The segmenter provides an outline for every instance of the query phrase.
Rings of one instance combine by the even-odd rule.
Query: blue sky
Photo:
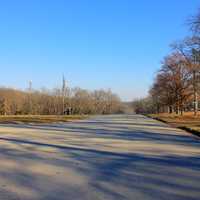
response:
[[[24,89],[28,86],[28,81],[32,80],[34,88],[39,88],[43,87],[52,88],[60,85],[62,75],[64,73],[71,87],[79,86],[88,89],[110,88],[115,92],[119,94],[123,100],[132,100],[133,98],[145,96],[153,80],[155,73],[159,68],[160,62],[165,55],[170,51],[169,44],[174,41],[182,38],[188,34],[188,28],[185,23],[188,17],[196,13],[200,4],[200,0],[168,0],[164,1],[158,0],[61,0],[7,0],[0,2],[0,85]]]

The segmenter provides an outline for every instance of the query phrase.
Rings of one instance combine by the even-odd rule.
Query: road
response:
[[[200,200],[200,140],[181,130],[170,127],[167,125],[139,115],[112,115],[110,116],[98,116],[82,121],[73,122],[48,125],[13,125],[5,124],[0,125],[0,200],[158,200]]]

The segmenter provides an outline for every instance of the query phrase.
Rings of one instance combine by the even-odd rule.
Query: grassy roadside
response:
[[[62,115],[10,115],[6,116],[0,116],[0,123],[48,123],[63,122],[67,122],[75,120],[77,120],[85,119],[89,116],[83,115],[68,115],[70,116]]]
[[[186,113],[185,112],[183,116],[182,116],[174,114],[163,113],[161,114],[153,114],[147,115],[150,117],[155,119],[169,124],[173,126],[174,127],[180,128],[194,134],[198,136],[200,136],[200,114],[196,116],[192,115],[194,114],[190,112]]]

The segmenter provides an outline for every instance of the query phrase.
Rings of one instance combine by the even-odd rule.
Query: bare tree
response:
[[[162,63],[162,65],[161,69],[158,73],[152,88],[151,87],[150,93],[157,105],[157,112],[160,112],[161,108],[163,108],[163,112],[165,112],[167,107],[167,111],[171,113],[174,109],[178,114],[179,112],[182,114],[185,106],[187,102],[191,95],[191,74],[187,66],[187,62],[184,56],[178,52],[175,52],[170,55],[166,57]]]
[[[185,63],[190,73],[192,78],[191,79],[193,94],[193,105],[194,115],[197,115],[198,109],[198,92],[199,88],[198,87],[200,67],[200,39],[198,36],[194,36],[189,38],[187,38],[180,42],[177,42],[172,45],[173,49],[177,50],[184,58],[185,59]]]

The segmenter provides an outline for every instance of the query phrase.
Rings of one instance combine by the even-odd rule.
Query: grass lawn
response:
[[[63,122],[68,122],[70,121],[84,119],[88,117],[85,115],[68,115],[70,116],[64,115],[12,115],[2,116],[1,114],[0,119],[0,123],[46,123]]]
[[[181,128],[186,130],[192,132],[197,135],[200,135],[200,113],[196,116],[193,115],[193,112],[186,112],[188,113],[184,113],[183,116],[178,115],[174,114],[163,113],[161,114],[154,114],[148,115],[151,117],[168,123],[175,127]]]

